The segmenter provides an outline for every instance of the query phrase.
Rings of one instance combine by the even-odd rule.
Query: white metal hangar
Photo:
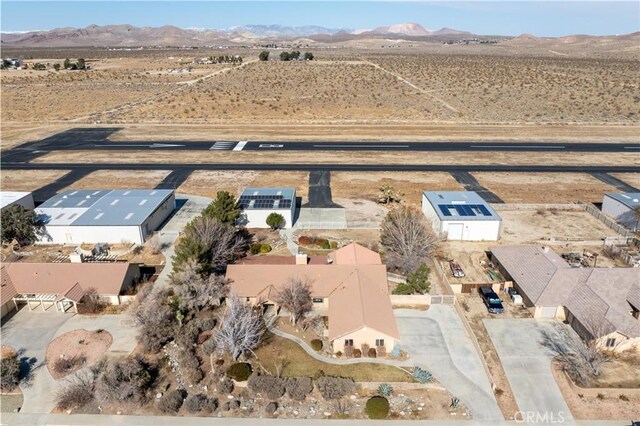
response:
[[[28,210],[34,210],[34,200],[31,192],[22,192],[6,191],[2,191],[0,194],[0,207],[2,211],[14,205],[19,205]]]
[[[296,190],[293,188],[246,188],[239,197],[238,202],[242,210],[242,214],[237,223],[252,228],[268,228],[266,220],[269,215],[274,212],[282,215],[285,220],[284,228],[291,228],[295,219],[296,205]]]
[[[475,192],[465,191],[461,192],[439,191],[424,191],[422,198],[422,209],[425,215],[431,222],[435,233],[441,238],[449,240],[481,241],[488,240],[494,241],[500,239],[501,218],[490,205]]]
[[[40,243],[74,244],[83,243],[96,243],[100,242],[113,243],[129,242],[142,244],[150,233],[156,230],[171,214],[175,208],[175,196],[173,190],[68,190],[56,195],[42,204],[35,210],[37,217],[45,222],[43,232],[37,237]]]
[[[603,199],[602,211],[629,229],[636,230],[640,229],[640,218],[637,213],[640,206],[640,193],[606,193]]]

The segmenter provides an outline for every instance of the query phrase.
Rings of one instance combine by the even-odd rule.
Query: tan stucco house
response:
[[[640,349],[640,268],[573,268],[560,256],[548,247],[532,246],[500,246],[490,248],[492,259],[503,275],[512,281],[514,286],[522,296],[524,303],[536,318],[554,318],[567,321],[579,335],[585,338],[596,338],[604,347],[615,350]]]
[[[325,256],[315,256],[310,258],[304,255],[277,258],[273,256],[249,258],[248,262],[227,266],[227,276],[230,280],[231,291],[251,304],[274,305],[273,295],[292,279],[302,279],[310,284],[315,314],[328,317],[328,338],[332,345],[334,352],[345,352],[345,346],[362,349],[363,347],[376,348],[379,352],[392,350],[399,339],[399,335],[389,296],[386,269],[382,263],[379,254],[357,244],[352,243]]]

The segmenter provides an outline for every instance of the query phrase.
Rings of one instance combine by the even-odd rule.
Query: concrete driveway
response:
[[[485,319],[484,323],[489,335],[492,340],[504,369],[521,413],[540,418],[546,415],[548,419],[561,417],[567,420],[572,419],[572,415],[552,374],[551,367],[552,352],[541,344],[544,332],[554,339],[560,339],[557,327],[568,327],[558,321],[550,320],[522,319]]]
[[[55,381],[48,372],[45,362],[45,355],[48,344],[54,337],[58,329],[73,317],[73,314],[63,314],[55,312],[30,312],[28,308],[23,308],[1,326],[2,344],[12,346],[18,351],[21,362],[21,369],[23,376],[28,373],[28,379],[22,381],[20,386],[23,392],[24,399],[21,412],[28,413],[49,413],[54,405],[53,400],[54,396],[52,391],[55,387]]]
[[[467,406],[476,420],[494,422],[503,419],[481,360],[454,307],[449,305],[431,305],[427,311],[402,309],[394,310],[401,338],[400,346],[410,354],[410,363],[430,371],[436,379]]]

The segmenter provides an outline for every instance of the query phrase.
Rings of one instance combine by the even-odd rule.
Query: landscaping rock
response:
[[[331,416],[331,413],[326,411],[323,413],[323,415],[329,417],[327,416]]]
[[[159,399],[164,395],[160,392],[158,392],[156,395],[156,399]]]

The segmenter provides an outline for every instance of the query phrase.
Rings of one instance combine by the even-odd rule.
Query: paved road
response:
[[[565,419],[572,419],[572,415],[552,374],[551,367],[552,352],[541,344],[545,332],[553,338],[559,339],[559,335],[555,327],[566,327],[565,325],[553,320],[519,319],[485,319],[484,324],[495,347],[510,384],[520,411],[527,413],[538,413],[542,416],[550,414],[557,418],[561,415]]]
[[[490,423],[504,419],[498,406],[479,355],[474,346],[453,306],[447,305],[433,305],[426,311],[421,311],[404,309],[394,310],[401,337],[401,347],[409,353],[411,364],[423,367],[432,373],[436,379],[468,407],[474,419]]]
[[[6,425],[47,425],[52,426],[85,425],[108,426],[116,425],[163,426],[197,426],[201,425],[240,426],[278,426],[282,425],[291,426],[356,426],[365,424],[367,426],[417,426],[515,426],[523,424],[512,421],[446,420],[429,420],[425,421],[407,420],[376,420],[332,420],[328,423],[323,419],[304,420],[296,419],[223,418],[179,416],[181,417],[162,416],[96,415],[80,415],[49,414],[41,415],[19,414],[9,414],[3,413],[1,424]],[[631,422],[611,421],[565,421],[561,426],[628,426]]]

